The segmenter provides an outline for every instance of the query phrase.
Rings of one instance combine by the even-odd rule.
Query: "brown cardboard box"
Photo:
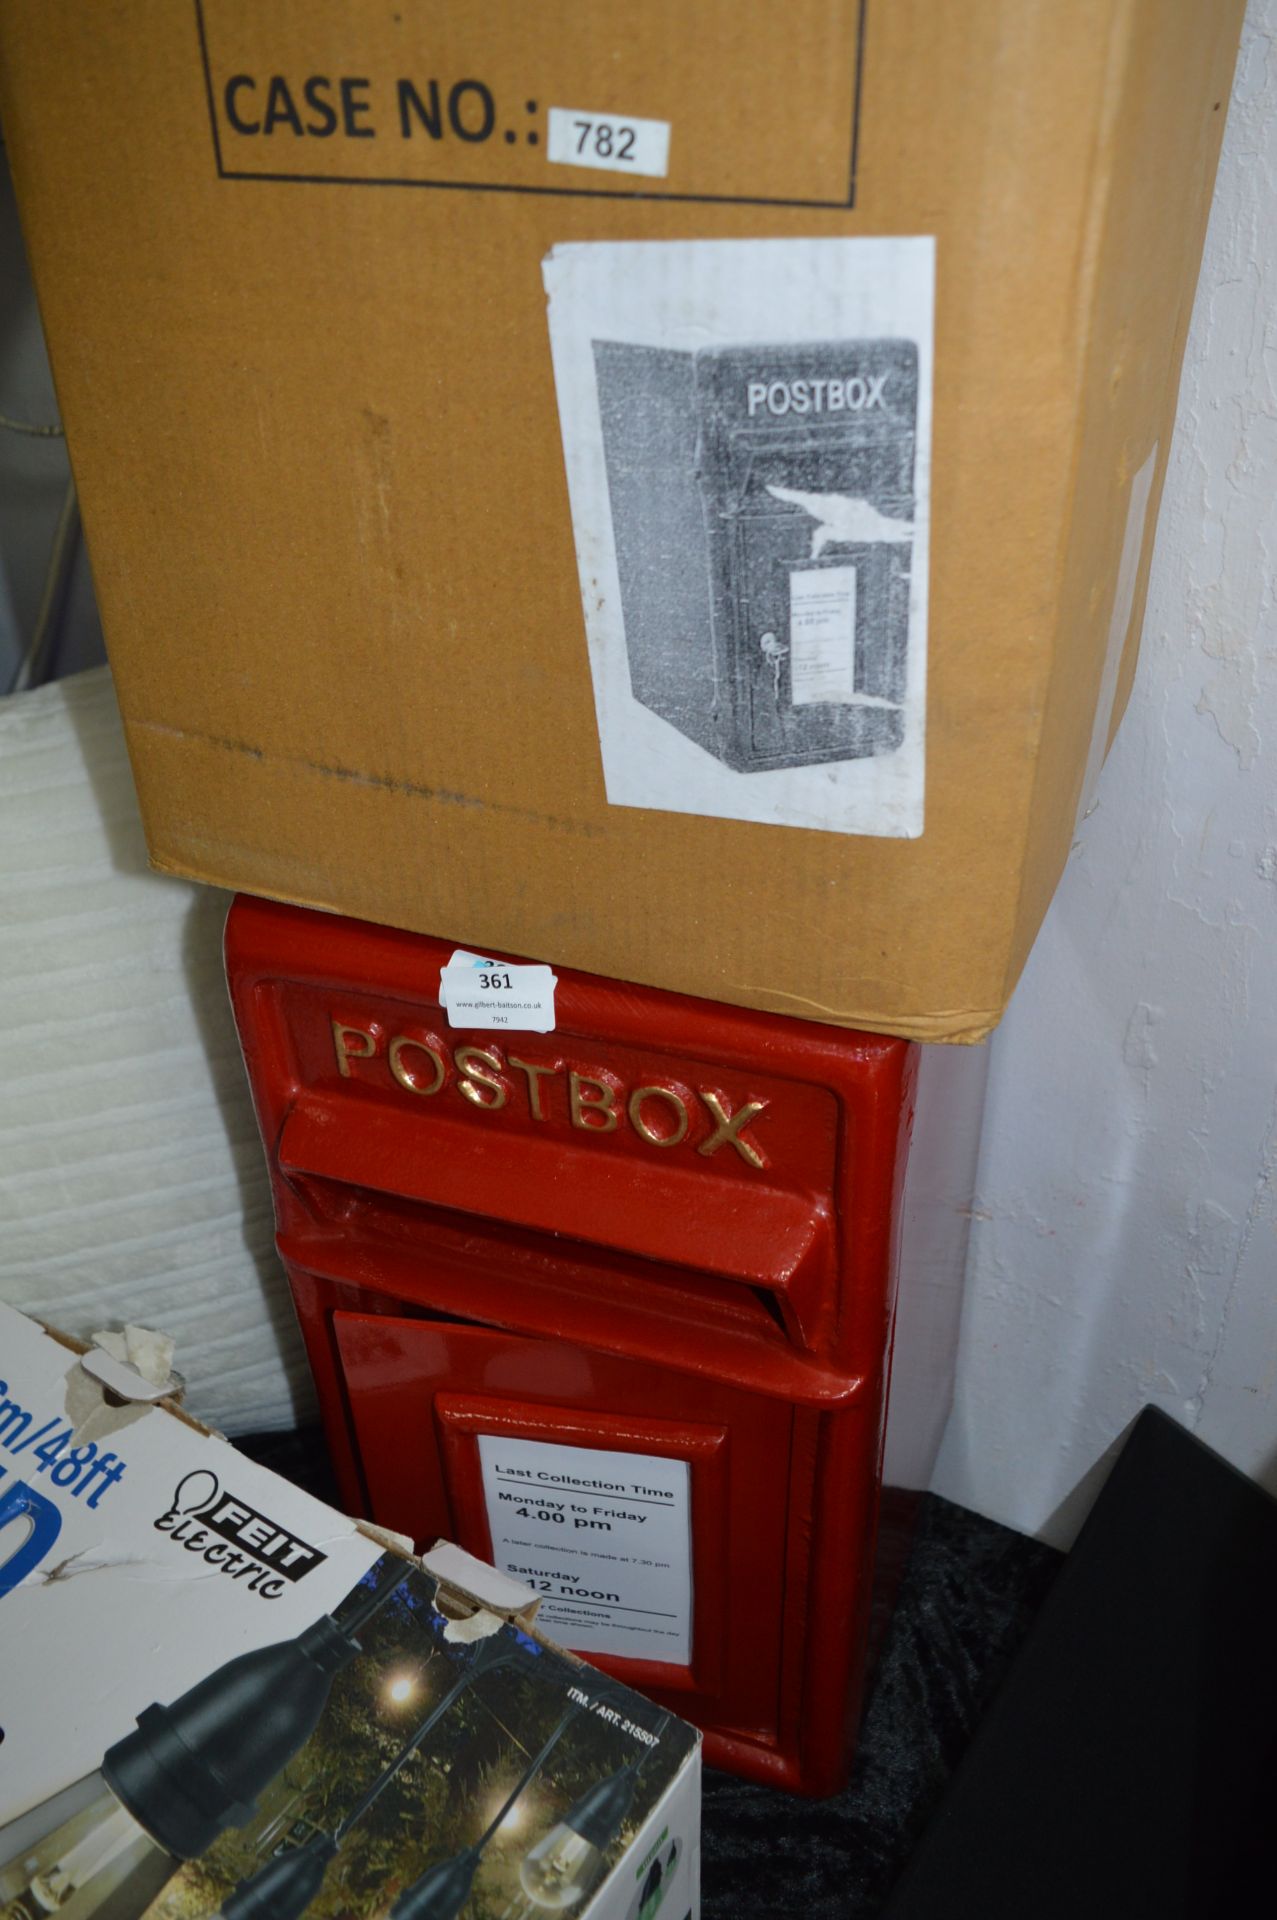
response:
[[[183,874],[705,996],[929,1039],[975,1040],[999,1018],[1061,870],[1079,809],[1129,688],[1183,346],[1240,24],[1242,0],[827,0],[425,5],[425,0],[5,0],[0,10],[0,101],[154,861]],[[591,320],[608,242],[714,243],[619,255],[609,325]]]

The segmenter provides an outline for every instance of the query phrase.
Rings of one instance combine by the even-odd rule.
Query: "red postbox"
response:
[[[231,991],[273,1179],[278,1235],[344,1497],[353,1509],[421,1541],[445,1534],[538,1587],[550,1632],[702,1727],[709,1762],[810,1794],[833,1791],[846,1775],[863,1665],[889,1367],[900,1190],[911,1114],[915,1050],[906,1044],[562,971],[550,1033],[450,1029],[440,1002],[440,971],[453,949],[440,941],[241,897],[230,911],[226,948]]]

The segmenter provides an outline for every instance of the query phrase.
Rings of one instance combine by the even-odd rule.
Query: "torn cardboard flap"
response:
[[[66,1412],[72,1423],[71,1447],[93,1444],[135,1423],[153,1405],[164,1400],[177,1401],[186,1383],[170,1367],[176,1344],[170,1336],[135,1327],[126,1327],[123,1332],[101,1331],[93,1335],[93,1345],[65,1342],[81,1355],[79,1365],[68,1372],[66,1383]]]
[[[446,1590],[444,1603],[454,1598],[470,1609],[477,1607],[493,1623],[481,1630],[488,1634],[503,1618],[530,1629],[540,1606],[540,1596],[529,1587],[450,1542],[439,1540],[420,1560]],[[456,1632],[450,1636],[457,1639],[482,1637],[471,1624],[478,1616],[471,1610],[468,1616],[452,1619]],[[440,1610],[450,1611],[445,1603]]]
[[[127,1398],[150,1398],[176,1397],[182,1384],[171,1368],[176,1343],[171,1335],[127,1324],[121,1331],[103,1330],[92,1335],[92,1350],[125,1371],[141,1388],[125,1379],[119,1388],[112,1388]]]
[[[184,1378],[171,1367],[177,1344],[170,1335],[127,1324],[121,1331],[100,1330],[88,1345],[47,1326],[41,1330],[58,1344],[79,1355],[79,1367],[70,1369],[66,1378],[66,1412],[72,1424],[71,1443],[77,1446],[116,1433],[140,1420],[152,1406],[168,1400],[166,1411],[177,1412],[176,1401],[184,1389]],[[447,1591],[450,1636],[460,1642],[484,1637],[506,1619],[531,1628],[541,1602],[539,1594],[450,1542],[439,1540],[427,1555],[416,1557],[412,1537],[360,1518],[355,1524],[364,1538],[408,1560],[418,1559]],[[197,1431],[211,1432],[185,1415],[180,1416]]]
[[[390,1529],[378,1526],[367,1520],[360,1520],[358,1524],[361,1532],[368,1538],[378,1543],[387,1550],[398,1553],[407,1558],[414,1557],[414,1545],[410,1536]]]
[[[149,1395],[142,1393],[135,1396],[120,1394],[111,1382],[96,1377],[87,1355],[66,1375],[65,1410],[72,1427],[69,1444],[73,1447],[100,1443],[109,1436],[120,1433],[145,1417],[154,1403]],[[138,1381],[128,1371],[103,1356],[115,1379]]]

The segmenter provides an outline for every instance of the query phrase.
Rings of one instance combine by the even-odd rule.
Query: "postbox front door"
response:
[[[738,716],[733,763],[745,769],[804,765],[869,756],[898,748],[903,738],[911,571],[917,356],[911,343],[878,341],[829,348],[703,350],[695,358],[701,425],[700,479],[707,525],[720,653]]]
[[[918,386],[917,347],[901,339],[702,349],[693,355],[615,342],[595,342],[595,360],[632,691],[638,700],[740,772],[799,767],[893,752],[904,740],[910,621]]]
[[[279,1237],[345,1499],[422,1543],[446,1534],[536,1588],[552,1635],[701,1724],[710,1760],[801,1791],[831,1791],[844,1775],[865,1637],[891,1322],[896,1199],[908,1122],[913,1053],[906,1045],[561,974],[551,1034],[451,1031],[438,1003],[444,944],[259,902],[238,901],[227,929],[228,970],[274,1182]]]
[[[778,1724],[785,1551],[794,1414],[790,1407],[709,1379],[694,1391],[678,1373],[559,1341],[531,1340],[483,1328],[337,1312],[334,1331],[372,1506],[401,1516],[416,1538],[455,1537],[542,1593],[541,1619],[548,1633],[641,1687],[683,1697],[680,1709],[744,1739],[773,1738]],[[747,1585],[734,1606],[726,1575]]]

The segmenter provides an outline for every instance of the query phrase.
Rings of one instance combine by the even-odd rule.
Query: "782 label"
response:
[[[667,176],[671,128],[668,122],[631,116],[570,109],[550,108],[548,118],[547,160],[552,163],[657,177]]]

